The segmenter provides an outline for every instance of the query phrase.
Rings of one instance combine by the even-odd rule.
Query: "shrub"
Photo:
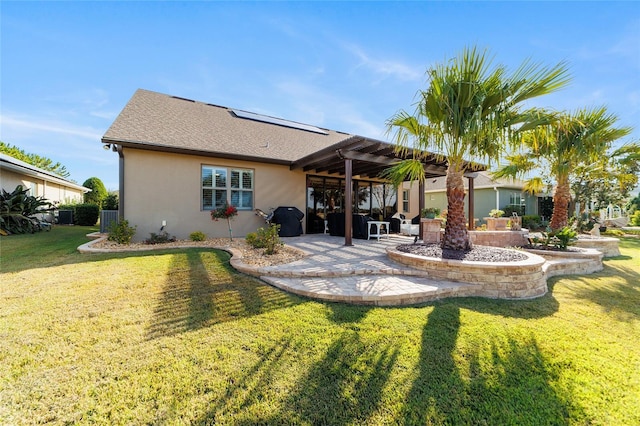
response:
[[[519,205],[509,205],[504,208],[504,215],[509,217],[513,216],[514,211],[519,216],[524,216],[525,210],[525,206]]]
[[[100,210],[98,205],[89,203],[79,204],[75,206],[74,219],[74,224],[81,226],[94,226],[97,222],[100,214]]]
[[[136,226],[131,227],[127,220],[122,220],[118,222],[112,222],[108,229],[108,240],[113,241],[119,244],[130,244],[131,241],[136,231]]]
[[[190,236],[189,236],[192,241],[204,241],[206,240],[206,236],[203,232],[199,231],[195,231],[190,234]]]
[[[91,189],[91,191],[84,194],[84,202],[94,204],[101,206],[103,201],[108,195],[107,191],[103,183],[99,178],[95,177],[91,177],[86,180],[83,184],[84,187]]]
[[[28,195],[29,189],[23,189],[22,185],[19,185],[10,193],[4,190],[0,191],[0,230],[2,230],[4,236],[8,233],[20,234],[25,233],[32,233],[42,229],[38,221],[31,216],[44,212],[53,210],[52,204],[42,197],[36,197]]]
[[[522,227],[532,230],[536,230],[541,228],[542,224],[540,216],[536,215],[526,215],[522,217]]]
[[[145,240],[145,243],[150,245],[161,244],[171,242],[175,242],[176,238],[173,236],[169,236],[169,234],[165,231],[164,231],[159,234],[154,233],[150,233],[150,237],[149,238]]]
[[[609,229],[602,234],[604,235],[617,237],[621,237],[625,235],[625,232],[621,231],[623,230],[615,229]]]
[[[569,227],[565,227],[561,229],[552,233],[552,236],[558,240],[555,243],[556,247],[562,250],[566,250],[568,246],[573,244],[576,240],[577,232]]]
[[[503,216],[505,211],[497,209],[493,209],[489,212],[489,216],[494,218],[498,218]]]
[[[573,244],[576,240],[577,232],[569,227],[565,227],[559,230],[547,232],[541,232],[543,238],[533,238],[533,242],[538,245],[541,245],[543,249],[554,248],[560,250],[566,250],[568,246]]]
[[[640,210],[638,210],[631,216],[630,220],[630,224],[633,226],[640,226]]]
[[[105,210],[118,210],[119,208],[119,199],[117,194],[108,194],[104,200],[103,201],[102,208]]]
[[[264,254],[271,255],[277,253],[278,249],[285,244],[280,240],[278,233],[280,228],[280,224],[273,224],[266,228],[259,228],[256,233],[250,233],[245,237],[246,243],[255,248],[265,248]]]

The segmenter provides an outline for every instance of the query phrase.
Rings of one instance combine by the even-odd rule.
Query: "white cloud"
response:
[[[290,79],[285,80],[277,85],[277,89],[285,94],[284,98],[291,105],[287,118],[318,126],[327,127],[334,130],[376,138],[382,138],[384,134],[384,129],[364,118],[363,113],[367,106],[354,103],[354,99],[345,99],[319,87]]]
[[[417,68],[401,62],[389,60],[373,58],[369,55],[359,46],[352,44],[345,44],[343,48],[358,58],[360,62],[358,67],[363,67],[369,69],[376,74],[386,77],[392,77],[397,78],[403,81],[420,81],[423,75],[423,71]]]
[[[76,126],[66,123],[41,121],[41,119],[32,117],[18,118],[5,115],[0,115],[0,126],[3,132],[0,136],[2,139],[5,133],[22,132],[30,133],[39,132],[51,132],[93,139],[99,141],[102,135],[100,131],[86,126]]]

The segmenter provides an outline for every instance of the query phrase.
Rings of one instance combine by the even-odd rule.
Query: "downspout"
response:
[[[495,185],[493,188],[496,193],[496,210],[500,210],[500,202],[499,191],[497,187]]]
[[[123,149],[122,145],[114,145],[119,156],[119,207],[118,205],[119,211],[118,215],[120,220],[124,220],[124,211],[125,205],[124,200],[125,196],[124,175],[124,158]]]

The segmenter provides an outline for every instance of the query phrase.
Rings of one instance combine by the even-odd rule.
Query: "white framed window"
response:
[[[410,207],[409,205],[410,191],[408,190],[403,190],[402,193],[402,206],[403,212],[409,212]]]
[[[510,205],[521,205],[525,204],[524,202],[524,198],[522,197],[522,193],[518,193],[512,192],[510,195]]]
[[[212,210],[223,207],[228,201],[239,210],[249,210],[253,209],[254,174],[253,170],[241,169],[229,169],[222,167],[203,165],[201,175],[201,197],[203,210]]]

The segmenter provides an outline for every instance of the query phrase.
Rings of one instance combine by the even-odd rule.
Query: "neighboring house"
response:
[[[474,181],[474,218],[478,219],[477,225],[484,223],[483,218],[489,216],[489,212],[493,209],[503,210],[509,206],[522,206],[526,215],[538,215],[538,196],[529,194],[523,191],[524,184],[521,180],[492,179],[488,172],[484,171],[478,173]],[[426,180],[425,186],[425,207],[436,207],[445,211],[447,205],[445,176]],[[468,193],[468,181],[465,180],[465,188]],[[464,202],[466,207],[468,204],[468,195]]]
[[[233,235],[241,237],[264,225],[264,220],[253,212],[258,208],[266,212],[279,206],[294,207],[304,212],[303,233],[321,233],[326,231],[329,214],[337,212],[349,218],[349,212],[369,215],[379,220],[390,216],[398,210],[397,189],[378,178],[380,172],[397,160],[394,146],[385,142],[290,121],[144,90],[137,90],[103,137],[101,141],[118,154],[120,178],[120,214],[138,229],[134,240],[141,240],[162,229],[181,239],[186,239],[192,231],[202,231],[210,237],[228,237],[227,221],[212,222],[210,211],[229,201],[238,208],[238,214],[232,221]],[[446,161],[433,159],[428,164],[428,177],[442,176],[446,169]],[[350,183],[356,191],[346,195],[344,188]],[[415,204],[407,216],[420,211]],[[418,184],[411,189],[418,195]]]
[[[0,187],[7,192],[12,192],[18,185],[22,185],[26,189],[30,189],[28,195],[35,196],[40,196],[53,203],[70,203],[83,201],[83,194],[91,190],[61,177],[53,173],[39,168],[0,152]]]

